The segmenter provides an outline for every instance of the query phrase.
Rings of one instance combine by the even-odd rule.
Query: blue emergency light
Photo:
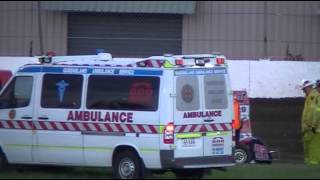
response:
[[[101,48],[97,48],[99,49],[96,49],[96,54],[103,53],[105,53],[105,49]]]

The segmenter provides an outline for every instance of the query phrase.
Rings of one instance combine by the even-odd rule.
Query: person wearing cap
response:
[[[312,139],[314,135],[312,131],[312,126],[313,106],[313,102],[317,93],[317,91],[313,88],[313,84],[311,81],[307,80],[302,80],[301,84],[301,88],[305,94],[305,100],[304,107],[302,115],[302,125],[301,123],[303,136],[304,156],[304,162],[307,164],[311,164],[310,161],[310,144]]]
[[[315,89],[317,93],[315,98],[313,102],[313,106],[314,105],[312,109],[313,113],[312,118],[312,124],[311,122],[313,136],[311,140],[309,148],[310,148],[309,153],[310,153],[309,156],[310,164],[315,165],[320,165],[320,80],[317,80],[316,84],[315,85]]]

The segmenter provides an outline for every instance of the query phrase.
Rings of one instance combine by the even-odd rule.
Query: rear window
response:
[[[199,110],[200,106],[199,95],[199,82],[198,77],[192,76],[180,76],[182,77],[177,77],[176,86],[177,90],[177,94],[176,105],[178,111],[184,111]]]
[[[205,103],[206,109],[224,109],[228,107],[227,95],[226,88],[225,76],[223,75],[210,75],[204,77],[204,81],[205,99]]]
[[[145,111],[156,111],[158,108],[159,84],[160,81],[159,77],[143,77],[121,76],[111,76],[93,75],[89,77],[87,100],[87,108],[90,109],[122,110]]]

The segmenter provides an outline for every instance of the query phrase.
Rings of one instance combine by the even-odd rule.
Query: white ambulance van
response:
[[[60,60],[55,63],[44,63],[23,66],[11,79],[1,91],[0,98],[0,154],[1,166],[7,162],[11,164],[29,164],[96,167],[112,167],[115,178],[136,178],[143,177],[145,170],[172,170],[179,176],[194,176],[201,177],[205,169],[231,166],[235,164],[233,154],[234,148],[232,123],[233,113],[232,92],[224,56],[208,55],[198,55],[194,56],[157,56],[145,59],[119,60],[113,58],[103,61],[99,61],[93,56],[81,57],[92,60],[79,65],[79,56],[43,58],[41,62]]]

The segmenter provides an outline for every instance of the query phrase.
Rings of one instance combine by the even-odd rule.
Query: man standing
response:
[[[320,81],[319,79],[316,83],[316,88],[315,86],[316,94],[315,99],[313,103],[314,107],[312,109],[313,113],[312,118],[312,130],[313,136],[310,143],[309,156],[310,164],[316,165],[320,165]]]
[[[316,91],[313,87],[313,83],[311,81],[307,80],[302,80],[301,84],[301,88],[305,94],[305,100],[303,112],[302,117],[302,131],[303,135],[304,155],[304,162],[307,164],[311,164],[310,161],[310,144],[313,137],[312,126],[312,115],[313,117],[312,109],[313,105],[312,105],[315,98]]]

